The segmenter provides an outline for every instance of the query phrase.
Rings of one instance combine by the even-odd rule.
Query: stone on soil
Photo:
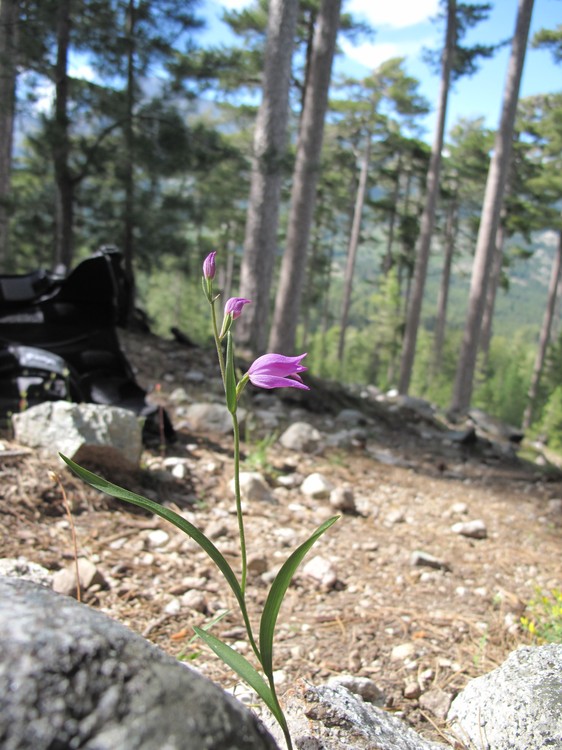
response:
[[[138,464],[142,449],[142,428],[141,421],[132,411],[118,407],[84,403],[76,404],[64,401],[41,403],[13,416],[14,434],[18,442],[29,447],[41,449],[52,455],[56,455],[60,452],[70,458],[77,457],[79,450],[83,460],[86,449],[102,448],[116,452],[134,465]]]
[[[471,538],[480,539],[485,539],[487,536],[487,528],[483,520],[477,519],[472,521],[462,522],[455,523],[451,528],[454,533]]]
[[[328,686],[324,685],[319,687],[309,687],[293,690],[285,703],[285,711],[295,747],[301,750],[446,750],[446,746],[426,740],[420,736],[403,721],[371,703],[367,703],[341,685]],[[281,732],[267,719],[269,728],[281,748],[283,744]]]
[[[306,563],[302,569],[302,574],[312,579],[321,587],[325,589],[331,589],[337,583],[337,574],[335,568],[331,562],[320,556],[315,556]]]
[[[263,502],[275,504],[278,502],[271,492],[269,486],[262,475],[257,472],[240,472],[240,488],[241,500],[249,502]],[[234,480],[231,480],[230,485],[231,492],[234,493]]]
[[[50,748],[80,748],[84,750],[204,750],[276,750],[275,743],[255,717],[241,705],[208,680],[100,612],[25,580],[0,578],[0,742],[2,750],[46,750]]]
[[[466,687],[454,700],[447,717],[454,732],[476,750],[560,750],[562,746],[562,644],[551,644],[535,647],[522,647],[511,653],[502,665],[488,674],[471,680]]]
[[[321,441],[321,433],[310,424],[303,422],[294,422],[284,431],[279,440],[282,446],[290,450],[302,452],[313,452],[317,450]]]
[[[77,562],[80,585],[81,591],[85,591],[97,586],[104,588],[108,586],[104,577],[95,564],[85,558],[79,558]],[[62,569],[57,571],[53,576],[53,580],[52,587],[55,592],[67,596],[77,596],[77,590],[76,567],[74,561]]]
[[[316,472],[307,476],[304,480],[301,486],[301,491],[309,497],[317,499],[325,498],[329,497],[334,488],[333,484],[321,473]]]

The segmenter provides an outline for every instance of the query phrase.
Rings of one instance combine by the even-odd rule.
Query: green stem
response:
[[[241,588],[243,596],[245,596],[247,573],[247,557],[243,516],[240,489],[240,436],[238,419],[235,413],[232,416],[234,435],[234,487],[235,493],[236,511],[238,523],[241,557]]]
[[[285,716],[279,702],[273,677],[273,674],[266,674],[268,679],[272,694],[280,716],[282,717],[283,721],[277,720],[282,730],[287,746],[287,750],[293,750],[293,746],[291,737]]]

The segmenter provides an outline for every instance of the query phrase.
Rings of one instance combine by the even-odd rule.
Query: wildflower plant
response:
[[[61,454],[62,459],[79,477],[92,486],[116,498],[148,510],[170,522],[194,540],[216,565],[235,597],[257,668],[246,658],[204,628],[194,627],[195,634],[203,641],[260,696],[281,727],[289,750],[293,747],[287,723],[276,692],[273,661],[275,627],[282,602],[293,577],[304,557],[317,540],[338,520],[338,516],[331,517],[317,528],[287,559],[278,572],[271,586],[260,617],[259,630],[255,630],[248,613],[247,584],[247,555],[245,529],[240,490],[240,434],[237,410],[241,395],[248,383],[267,389],[286,387],[310,390],[300,377],[307,368],[301,364],[305,354],[293,357],[270,353],[257,358],[243,376],[238,379],[236,374],[232,330],[235,321],[251,301],[243,298],[231,298],[225,303],[222,323],[219,330],[216,305],[219,295],[215,293],[213,286],[216,270],[216,251],[204,260],[202,282],[203,292],[210,306],[212,328],[224,390],[226,404],[232,418],[234,451],[234,490],[240,549],[241,569],[238,576],[219,549],[195,526],[180,515],[156,502],[117,486],[92,473]]]
[[[536,596],[528,603],[529,617],[523,616],[520,621],[523,627],[538,643],[562,643],[562,590],[554,588],[550,591],[544,592],[537,589]]]

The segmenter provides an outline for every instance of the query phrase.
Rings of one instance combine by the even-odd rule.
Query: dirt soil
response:
[[[266,439],[272,430],[252,429],[243,445],[245,467],[264,474],[279,503],[253,503],[246,508],[247,545],[252,564],[248,587],[251,614],[257,623],[268,590],[267,577],[315,527],[334,513],[327,499],[312,500],[299,491],[300,479],[319,471],[337,487],[352,488],[357,512],[344,514],[310,553],[330,560],[338,576],[335,584],[325,588],[301,573],[296,576],[280,612],[274,658],[278,666],[281,693],[304,681],[319,685],[335,675],[348,674],[371,678],[385,694],[385,707],[406,719],[423,736],[444,742],[444,719],[427,708],[422,695],[437,688],[452,697],[472,678],[496,668],[516,646],[531,640],[518,624],[535,592],[562,586],[562,514],[555,499],[562,497],[561,472],[522,461],[505,445],[484,443],[465,445],[446,441],[414,412],[389,410],[369,401],[368,409],[374,425],[348,448],[327,448],[318,455],[294,453]],[[165,522],[107,497],[83,485],[56,461],[19,446],[5,433],[0,452],[0,557],[24,557],[53,571],[73,564],[72,534],[59,487],[48,474],[56,470],[71,505],[79,554],[95,563],[105,582],[83,592],[83,600],[117,619],[173,655],[183,655],[196,668],[226,688],[236,686],[238,679],[193,637],[192,626],[206,624],[224,610],[230,610],[213,631],[241,650],[247,649],[233,598],[212,564],[193,542]],[[219,400],[220,386],[212,352],[131,333],[122,342],[143,387],[162,386],[157,397],[168,410],[178,432],[178,443],[146,450],[139,471],[123,465],[100,469],[106,478],[171,506],[210,534],[236,570],[239,563],[236,519],[229,485],[233,467],[231,437],[194,431],[169,396],[181,386],[192,401]],[[337,431],[335,417],[341,408],[364,404],[335,386],[316,384],[309,396],[287,390],[257,397],[261,410],[283,403],[287,424],[296,419],[309,422],[328,435]],[[487,538],[469,538],[451,531],[453,523],[481,519],[487,528]],[[413,552],[427,552],[444,564],[439,568],[412,564]],[[183,466],[185,478],[174,477],[172,466]],[[392,650],[407,643],[403,653]]]

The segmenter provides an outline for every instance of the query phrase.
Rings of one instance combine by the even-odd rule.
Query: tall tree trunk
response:
[[[493,154],[490,164],[472,274],[467,317],[454,386],[451,407],[452,413],[464,413],[470,405],[487,284],[493,258],[496,237],[511,154],[515,116],[534,0],[520,0],[504,94],[499,128],[496,135]]]
[[[17,67],[17,49],[19,10],[19,4],[17,0],[0,0],[0,101],[3,105],[0,109],[0,272],[7,272],[9,263],[9,226],[13,137]]]
[[[497,292],[500,283],[502,266],[503,252],[505,240],[505,227],[503,221],[500,220],[494,246],[493,257],[488,281],[481,327],[479,342],[480,351],[483,356],[482,369],[485,372],[489,355],[492,333],[493,317]]]
[[[409,300],[402,354],[399,382],[399,392],[404,394],[408,392],[412,373],[425,284],[439,188],[439,178],[444,137],[447,105],[456,36],[456,0],[447,0],[447,20],[445,44],[443,51],[439,102],[437,120],[427,179],[427,188],[425,205],[422,217],[418,250],[414,272],[413,286]]]
[[[402,155],[399,151],[396,170],[396,177],[394,186],[391,197],[391,204],[388,228],[387,245],[385,255],[382,266],[382,270],[384,275],[388,273],[394,264],[393,249],[395,230],[397,215],[397,207],[400,191],[401,171]]]
[[[344,354],[346,330],[347,328],[353,282],[353,277],[359,243],[363,209],[367,190],[369,168],[372,144],[371,132],[367,132],[365,149],[362,161],[357,190],[351,231],[348,249],[344,281],[343,296],[338,346],[338,359],[342,364]]]
[[[552,267],[548,293],[548,299],[540,333],[539,344],[533,370],[528,396],[528,401],[523,418],[523,428],[528,430],[533,420],[533,411],[544,366],[556,305],[558,288],[561,279],[562,257],[562,231],[560,231],[556,255]]]
[[[123,222],[124,222],[123,251],[125,263],[125,270],[128,280],[132,283],[133,275],[134,237],[134,203],[135,199],[134,172],[134,113],[135,91],[135,41],[134,37],[135,29],[135,0],[129,0],[127,9],[126,24],[127,62],[126,107],[124,131],[125,150],[124,159],[124,184],[125,198]]]
[[[255,354],[264,353],[267,339],[270,293],[276,248],[280,198],[286,151],[287,129],[293,46],[297,22],[298,0],[270,0],[262,100],[258,113],[255,129],[250,194],[241,271],[240,294],[253,301],[240,319],[237,329],[237,339]]]
[[[286,250],[283,258],[269,345],[271,350],[290,354],[294,351],[297,324],[300,307],[310,231],[314,208],[319,167],[332,66],[340,17],[341,0],[322,0],[314,37],[313,47],[302,115],[293,181]]]
[[[502,201],[502,205],[498,227],[496,234],[493,256],[487,288],[481,327],[478,345],[481,353],[481,370],[484,377],[487,369],[492,335],[493,318],[497,293],[500,284],[504,246],[506,238],[506,201],[512,189],[513,165],[511,158],[510,161]]]
[[[53,155],[56,187],[55,206],[56,224],[55,265],[61,265],[68,269],[71,265],[73,253],[73,230],[74,186],[69,167],[69,146],[68,89],[68,55],[70,39],[72,0],[60,0],[57,17],[57,55],[55,67],[55,113]]]
[[[434,339],[433,360],[433,374],[438,374],[442,366],[449,291],[451,272],[457,232],[458,220],[458,200],[455,196],[449,203],[445,234],[445,254],[438,299]]]

